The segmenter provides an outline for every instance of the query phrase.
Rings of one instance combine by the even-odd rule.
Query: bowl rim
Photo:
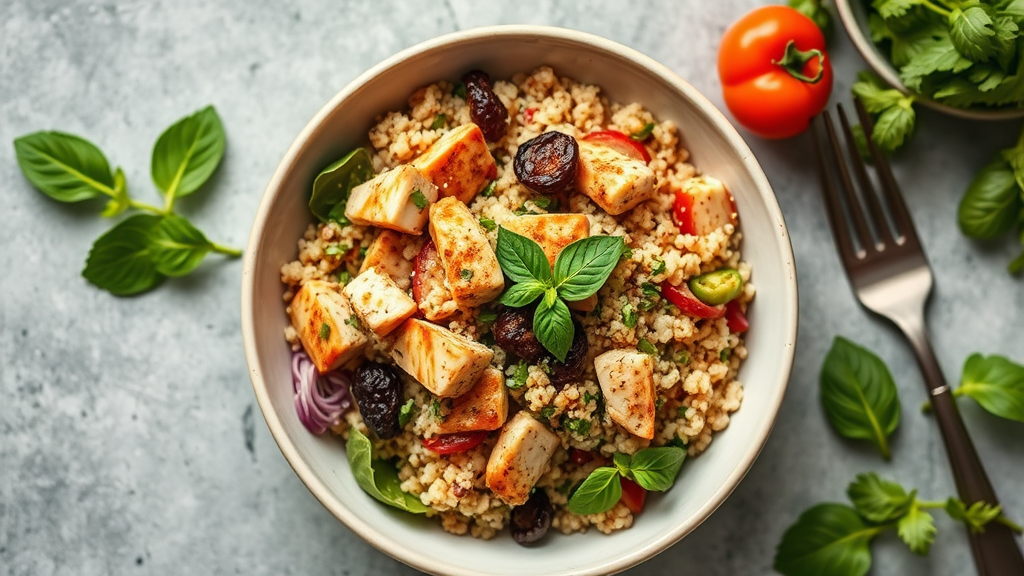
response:
[[[989,120],[994,121],[1024,118],[1024,108],[957,108],[912,91],[904,85],[894,67],[864,32],[860,25],[849,0],[835,0],[835,5],[848,36],[867,64],[888,84],[903,94],[916,97],[916,101],[934,110],[957,117],[975,120]]]
[[[783,264],[783,300],[794,313],[785,317],[784,341],[776,344],[785,351],[777,376],[781,382],[768,404],[760,406],[772,414],[711,498],[698,507],[695,513],[641,548],[629,552],[612,561],[573,571],[580,576],[617,573],[637,565],[672,546],[706,520],[728,497],[751,468],[773,429],[791,376],[797,339],[798,305],[795,258],[781,209],[766,176],[746,143],[725,116],[699,91],[665,66],[638,51],[597,35],[561,27],[517,24],[478,27],[442,35],[402,50],[363,72],[327,101],[298,134],[278,165],[260,201],[243,260],[241,310],[244,351],[255,396],[271,433],[287,462],[312,495],[329,511],[362,539],[391,557],[414,568],[431,573],[458,576],[487,576],[487,572],[443,564],[413,549],[404,547],[349,510],[341,501],[333,498],[326,485],[300,456],[274,408],[261,370],[257,351],[253,317],[256,262],[259,257],[257,247],[265,231],[272,201],[291,165],[304,150],[319,124],[339,105],[376,76],[412,57],[449,44],[503,37],[538,37],[575,43],[632,61],[687,97],[719,130],[731,149],[738,155],[753,181],[769,218],[779,224],[778,260]]]

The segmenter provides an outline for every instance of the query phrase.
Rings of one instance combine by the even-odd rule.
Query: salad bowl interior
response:
[[[254,391],[271,432],[296,474],[331,513],[373,546],[415,568],[435,574],[604,574],[624,570],[666,549],[704,521],[733,490],[754,461],[771,430],[789,379],[796,337],[797,297],[793,255],[783,216],[767,180],[746,144],[718,110],[685,81],[648,57],[611,41],[575,31],[537,26],[506,26],[470,30],[441,37],[404,51],[364,73],[335,96],[301,132],[281,162],[262,199],[246,252],[242,283],[242,318],[245,349]],[[307,206],[312,182],[320,170],[367,140],[367,132],[381,113],[403,108],[410,93],[441,78],[456,81],[469,69],[485,69],[494,79],[532,70],[541,65],[551,65],[557,74],[600,86],[609,98],[622,102],[640,102],[660,118],[674,120],[695,167],[724,181],[734,196],[741,223],[744,257],[751,265],[758,293],[749,311],[748,356],[739,373],[745,389],[743,405],[705,453],[685,464],[672,491],[652,496],[634,527],[606,536],[597,531],[569,536],[554,533],[527,550],[503,533],[490,542],[446,534],[438,523],[382,505],[360,489],[347,463],[343,440],[330,435],[314,436],[304,428],[294,409],[289,348],[282,335],[288,322],[279,270],[296,256],[296,241],[313,219]]]

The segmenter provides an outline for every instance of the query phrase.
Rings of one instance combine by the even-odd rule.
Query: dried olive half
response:
[[[576,318],[572,319],[574,330],[573,340],[564,362],[559,361],[538,342],[532,327],[535,307],[529,306],[520,308],[506,307],[498,316],[491,329],[496,343],[505,351],[514,354],[532,364],[546,363],[550,382],[554,386],[561,387],[580,378],[584,370],[588,352],[588,341],[582,325]]]
[[[520,182],[533,191],[543,194],[558,194],[566,191],[573,186],[579,163],[579,147],[574,137],[556,131],[548,131],[530,140],[518,147],[513,166],[514,171]]]
[[[480,127],[486,141],[495,142],[501,139],[507,130],[508,118],[508,110],[492,90],[489,75],[485,72],[476,69],[464,75],[463,80],[466,87],[466,98],[472,121]]]
[[[536,488],[525,504],[512,508],[510,520],[510,529],[513,539],[521,545],[528,545],[542,538],[548,530],[552,522],[553,510],[546,492],[540,488]]]
[[[395,370],[387,365],[374,362],[365,362],[357,369],[351,391],[364,421],[369,429],[380,439],[393,438],[399,431],[399,413],[401,408],[403,391],[401,382]]]

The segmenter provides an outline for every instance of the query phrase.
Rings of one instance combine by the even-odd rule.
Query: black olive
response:
[[[573,186],[579,163],[579,147],[574,137],[555,131],[550,131],[542,134],[526,142],[518,148],[513,165],[514,171],[520,182],[533,191],[543,194],[557,194],[565,192]]]
[[[551,524],[553,516],[553,510],[546,492],[540,488],[536,488],[525,504],[512,509],[510,520],[510,529],[512,536],[516,542],[524,546],[537,541],[545,535]]]
[[[502,138],[507,130],[508,120],[508,112],[506,108],[491,88],[490,78],[486,72],[475,70],[468,73],[462,78],[466,88],[466,98],[472,121],[480,127],[486,141],[491,142],[496,142]]]
[[[402,402],[403,388],[398,375],[391,366],[375,362],[365,362],[357,369],[351,391],[361,415],[368,428],[380,439],[393,438],[399,431],[399,414]]]

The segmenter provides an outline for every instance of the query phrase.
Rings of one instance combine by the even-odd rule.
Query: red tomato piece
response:
[[[726,313],[726,309],[725,305],[710,306],[700,301],[697,297],[693,295],[688,286],[684,284],[678,287],[666,283],[661,285],[661,295],[674,305],[689,315],[704,319],[715,319],[723,317]]]
[[[528,123],[532,123],[534,115],[537,111],[537,109],[531,107],[524,110],[524,120]]]
[[[725,315],[728,325],[730,331],[734,333],[741,333],[746,332],[749,328],[749,322],[736,300],[732,300],[725,305]]]
[[[570,461],[574,464],[579,465],[583,465],[593,460],[593,455],[591,452],[575,448],[570,448],[569,455]]]
[[[643,144],[634,140],[627,135],[621,132],[613,130],[605,130],[588,134],[584,136],[583,140],[607,146],[612,148],[618,152],[631,158],[646,163],[650,162],[651,158]]]
[[[488,436],[488,431],[472,431],[440,435],[429,438],[424,438],[422,442],[425,448],[439,454],[451,454],[464,452],[480,444]]]
[[[693,196],[681,190],[675,191],[675,200],[673,206],[673,215],[676,223],[679,228],[681,233],[695,235],[696,231],[692,218],[693,208]]]
[[[622,490],[622,495],[620,501],[635,515],[640,513],[644,506],[648,491],[630,479],[620,476],[620,483]]]

